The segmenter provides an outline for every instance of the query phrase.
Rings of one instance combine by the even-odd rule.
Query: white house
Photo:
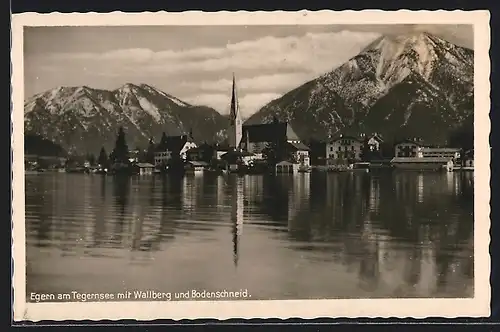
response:
[[[337,159],[346,159],[361,160],[362,157],[363,139],[358,137],[343,135],[341,135],[326,144],[326,156],[329,161]]]
[[[155,153],[155,166],[164,165],[170,160],[174,158],[178,158],[181,160],[186,160],[187,151],[198,146],[193,140],[191,135],[181,135],[179,136],[167,136],[165,141],[159,144]]]
[[[156,151],[155,154],[155,166],[159,166],[163,164],[163,165],[167,163],[172,157],[172,152],[170,151]]]
[[[369,148],[369,150],[374,152],[376,151],[380,151],[380,146],[383,141],[382,137],[377,133],[375,133],[369,137],[367,141],[367,144]]]
[[[288,142],[288,146],[292,152],[295,160],[297,161],[300,167],[308,167],[311,165],[310,160],[309,152],[310,150],[306,145],[300,142]]]
[[[408,139],[406,140],[400,141],[400,142],[396,144],[394,148],[395,150],[394,156],[398,158],[413,158],[422,157],[422,145],[418,140],[414,140]]]

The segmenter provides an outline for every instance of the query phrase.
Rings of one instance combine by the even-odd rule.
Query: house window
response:
[[[341,146],[339,146],[338,149],[338,151],[341,151]]]
[[[333,151],[333,146],[331,146],[330,149],[330,151]]]

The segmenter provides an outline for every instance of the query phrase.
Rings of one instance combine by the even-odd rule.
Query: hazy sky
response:
[[[333,69],[355,55],[371,41],[383,34],[398,34],[420,30],[429,32],[462,46],[473,48],[473,35],[472,26],[460,25],[377,25],[327,25],[317,26],[304,25],[300,26],[210,26],[88,27],[27,27],[24,32],[25,72],[25,98],[58,86],[85,86],[113,90],[127,83],[147,83],[190,103],[212,106],[223,114],[229,111],[231,77],[234,71],[237,81],[241,111],[247,116],[257,111],[263,105],[305,82]]]

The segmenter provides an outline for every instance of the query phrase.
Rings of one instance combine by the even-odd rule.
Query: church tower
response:
[[[230,110],[230,124],[228,130],[228,139],[229,147],[235,149],[239,148],[242,137],[242,122],[236,90],[235,80],[234,73],[233,75],[232,92]]]

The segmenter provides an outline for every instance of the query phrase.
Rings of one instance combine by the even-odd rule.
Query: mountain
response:
[[[103,145],[109,153],[114,146],[119,126],[124,128],[129,148],[146,147],[151,136],[158,142],[163,131],[170,135],[192,132],[195,140],[211,142],[223,139],[228,122],[227,118],[211,108],[203,106],[194,106],[146,84],[135,85],[128,83],[114,91],[94,89],[85,86],[77,87],[60,87],[34,96],[25,102],[25,134],[37,135],[61,145],[64,149],[81,153],[98,153]]]
[[[427,33],[418,33],[398,36],[384,36],[374,41],[354,57],[332,71],[304,84],[269,103],[247,120],[246,124],[265,123],[270,122],[275,115],[278,119],[289,121],[299,136],[304,139],[323,139],[333,134],[353,131],[378,132],[388,139],[403,137],[419,136],[429,142],[439,144],[446,143],[450,131],[458,127],[473,114],[473,51],[456,45]]]

